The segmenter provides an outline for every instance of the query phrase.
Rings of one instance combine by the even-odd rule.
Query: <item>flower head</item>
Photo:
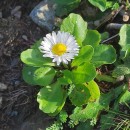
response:
[[[43,53],[43,57],[49,57],[53,59],[52,62],[56,62],[58,66],[62,61],[64,64],[68,64],[68,61],[71,61],[71,59],[74,59],[74,56],[77,56],[79,51],[79,47],[77,43],[76,42],[75,38],[70,34],[68,32],[64,32],[58,31],[58,33],[52,32],[52,34],[47,34],[45,38],[44,36],[42,43],[41,41],[41,46],[39,47],[42,53]]]

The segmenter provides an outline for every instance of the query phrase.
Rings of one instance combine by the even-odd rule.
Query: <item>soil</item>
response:
[[[52,123],[54,119],[49,117],[43,113],[38,109],[38,104],[36,101],[36,96],[39,88],[37,87],[31,86],[25,83],[22,78],[22,69],[23,65],[21,61],[20,60],[20,53],[30,47],[34,42],[38,40],[46,34],[48,33],[48,31],[44,29],[33,23],[29,16],[29,15],[31,11],[41,0],[21,0],[23,1],[17,0],[6,0],[2,1],[2,0],[0,2],[0,12],[2,12],[2,18],[0,18],[0,130],[43,130]],[[11,15],[11,10],[15,8],[17,6],[21,6],[21,12],[22,14],[20,18]],[[111,35],[116,34],[112,30]],[[107,87],[109,87],[110,83],[104,90],[106,92]],[[112,44],[114,45],[114,41],[112,40]],[[117,47],[116,44],[115,47]],[[83,13],[82,11],[81,14]],[[115,39],[116,40],[119,38]]]
[[[24,50],[30,47],[34,42],[38,40],[42,37],[47,33],[47,30],[40,28],[35,24],[32,21],[29,17],[29,14],[34,7],[38,4],[40,0],[30,0],[32,1],[26,0],[19,1],[13,0],[3,0],[5,1],[0,1],[0,12],[2,12],[2,18],[0,18],[0,130],[32,130],[43,129],[52,121],[38,109],[38,105],[36,101],[36,95],[38,91],[37,89],[39,88],[30,86],[25,83],[22,78],[22,67],[23,65],[20,60],[20,53]],[[11,15],[11,10],[17,6],[21,6],[21,10],[22,14],[20,19]],[[43,124],[44,121],[44,126]]]

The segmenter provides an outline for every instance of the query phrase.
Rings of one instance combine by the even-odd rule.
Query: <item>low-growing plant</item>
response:
[[[67,15],[69,13],[78,7],[79,7],[80,3],[84,1],[88,2],[92,5],[98,8],[103,12],[108,9],[110,9],[114,10],[119,8],[120,7],[119,5],[119,1],[117,0],[112,1],[114,0],[81,0],[83,1],[79,0],[51,0],[55,5],[56,15],[61,16]],[[129,4],[127,1],[126,3],[127,7]]]
[[[68,123],[70,127],[73,127],[81,122],[91,120],[91,125],[95,125],[100,111],[108,108],[112,98],[113,98],[113,93],[101,94],[99,88],[98,84],[94,80],[97,75],[96,69],[102,65],[107,64],[111,64],[115,62],[116,58],[116,52],[112,45],[100,44],[101,40],[101,36],[99,32],[95,30],[91,30],[87,29],[87,24],[80,15],[71,13],[67,18],[66,17],[63,21],[60,28],[60,31],[51,33],[46,35],[43,39],[36,42],[31,48],[26,50],[21,53],[21,59],[24,64],[23,71],[23,78],[28,84],[32,85],[36,85],[40,86],[40,90],[37,96],[37,100],[39,104],[39,109],[51,116],[58,116],[57,122],[53,124],[50,128],[57,127],[58,129],[62,129],[61,123],[62,124],[70,120]],[[73,114],[67,114],[71,112]]]
[[[119,1],[117,0],[88,0],[92,5],[99,8],[102,12],[110,8],[114,9],[118,9],[119,7]]]
[[[122,26],[119,33],[120,39],[119,44],[121,47],[120,52],[120,56],[118,61],[118,65],[117,63],[116,67],[113,72],[113,77],[117,77],[116,78],[123,76],[126,78],[130,88],[130,41],[129,37],[130,31],[130,25],[126,25],[126,24]]]

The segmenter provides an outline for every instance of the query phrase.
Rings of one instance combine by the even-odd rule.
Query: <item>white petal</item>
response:
[[[45,40],[41,42],[41,46],[39,48],[41,52],[42,52],[44,57],[49,57],[53,59],[52,62],[56,62],[57,66],[58,64],[59,66],[62,61],[64,64],[68,64],[68,61],[72,61],[70,60],[74,59],[75,56],[78,55],[79,51],[79,47],[77,43],[76,42],[75,38],[70,34],[68,32],[64,32],[58,31],[57,35],[55,32],[52,32],[52,34],[47,34],[46,37],[42,38]],[[52,53],[52,48],[54,44],[58,44],[56,43],[62,43],[66,45],[67,46],[67,50],[63,55],[59,56],[55,54]]]

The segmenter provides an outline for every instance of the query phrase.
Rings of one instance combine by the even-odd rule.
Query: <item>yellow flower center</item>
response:
[[[54,55],[55,54],[59,56],[63,55],[66,51],[67,49],[66,45],[62,43],[58,43],[56,44],[52,47],[52,51]]]

